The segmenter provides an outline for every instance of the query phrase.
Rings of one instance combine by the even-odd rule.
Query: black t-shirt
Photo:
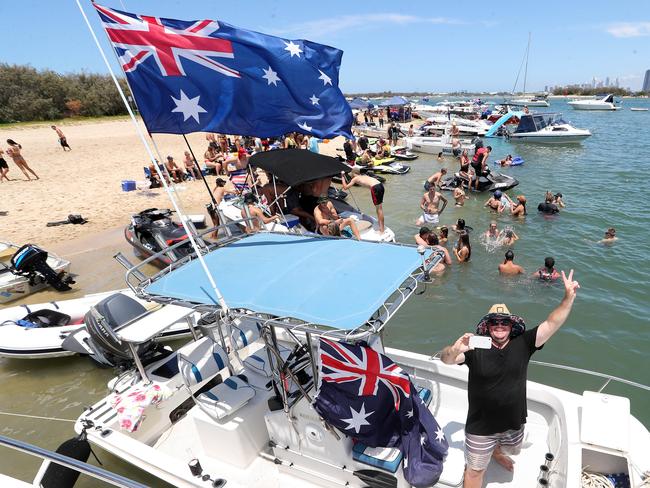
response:
[[[356,155],[355,155],[353,150],[352,145],[349,141],[346,141],[343,146],[346,156],[346,160],[349,161],[356,159]]]
[[[543,202],[538,205],[537,209],[541,212],[548,214],[552,214],[559,213],[559,209],[556,204]]]
[[[504,349],[476,349],[465,352],[465,363],[469,369],[468,391],[469,407],[465,432],[476,435],[491,435],[519,428],[526,422],[527,413],[526,390],[527,366],[532,355],[537,349],[535,345],[537,326],[510,340]]]
[[[367,148],[368,150],[368,140],[365,136],[361,136],[357,141],[360,148],[365,151]]]

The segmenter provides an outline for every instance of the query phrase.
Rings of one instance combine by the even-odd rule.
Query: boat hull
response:
[[[562,135],[564,136],[554,135],[524,134],[512,134],[509,141],[516,142],[539,143],[544,144],[571,144],[580,143],[592,135],[590,134]]]
[[[611,104],[592,104],[580,102],[567,102],[574,110],[581,110],[604,111],[615,111],[621,108]]]

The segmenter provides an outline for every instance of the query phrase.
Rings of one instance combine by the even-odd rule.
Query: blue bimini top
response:
[[[379,308],[423,262],[415,247],[361,241],[286,234],[257,233],[212,251],[203,257],[228,307],[235,309],[243,308],[254,312],[294,318],[315,324],[343,330],[353,330],[363,325]],[[144,291],[149,295],[168,297],[193,303],[218,306],[218,301],[199,261],[196,259],[162,276],[147,286]]]

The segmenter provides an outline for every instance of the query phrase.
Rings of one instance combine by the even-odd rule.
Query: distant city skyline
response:
[[[331,0],[325,8],[312,8],[299,1],[268,2],[249,0],[242,9],[242,3],[199,0],[184,3],[177,0],[98,0],[107,6],[140,14],[188,20],[209,18],[244,28],[295,40],[306,39],[338,48],[344,51],[340,73],[340,88],[347,93],[389,91],[399,92],[511,91],[520,70],[516,91],[522,90],[524,73],[521,67],[530,30],[531,41],[526,84],[527,92],[542,91],[545,86],[565,86],[572,83],[593,83],[594,73],[606,66],[606,71],[595,77],[614,86],[617,77],[621,86],[641,91],[650,54],[650,14],[645,0],[620,0],[614,9],[593,7],[585,2],[545,1],[544,10],[552,14],[552,22],[540,24],[539,7],[514,0],[502,0],[498,5],[470,0],[461,5],[456,2],[435,3],[433,9],[417,3],[396,4],[387,0],[377,0],[371,3]],[[11,44],[0,53],[0,62],[31,66],[63,73],[83,71],[105,73],[106,69],[80,14],[74,2],[44,2],[40,0],[25,0],[11,4],[11,10],[1,1],[0,8],[11,21],[3,26],[4,39]],[[80,0],[113,67],[117,66],[90,0]]]

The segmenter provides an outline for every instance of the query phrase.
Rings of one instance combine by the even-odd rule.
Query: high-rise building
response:
[[[607,87],[611,86],[610,85],[610,79],[608,75],[605,80],[604,86]]]
[[[643,84],[642,89],[643,92],[650,93],[650,69],[646,70]]]
[[[615,80],[615,87],[618,88],[619,86],[619,80],[618,76]]]

